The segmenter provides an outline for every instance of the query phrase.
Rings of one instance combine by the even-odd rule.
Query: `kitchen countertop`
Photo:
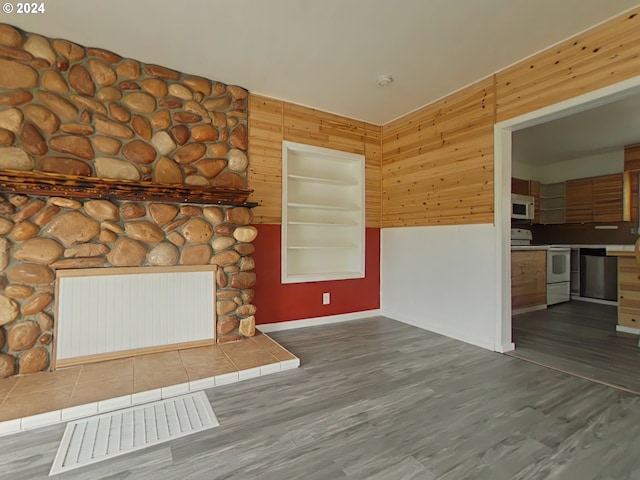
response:
[[[602,248],[606,249],[607,255],[626,256],[635,256],[634,244],[626,245],[628,244],[552,244],[550,245],[539,245],[511,246],[511,251],[526,250],[547,250],[551,247],[568,247],[573,249],[586,248]]]
[[[570,247],[573,248],[606,248],[607,252],[612,251],[634,251],[634,244],[571,244]]]

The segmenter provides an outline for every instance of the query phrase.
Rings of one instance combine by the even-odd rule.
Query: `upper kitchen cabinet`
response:
[[[623,221],[623,173],[607,175],[566,181],[566,223],[615,222]]]
[[[623,221],[623,173],[619,174],[607,175],[593,178],[593,196],[594,200],[593,207],[593,222],[616,222]]]
[[[566,223],[584,223],[593,221],[593,183],[591,178],[585,178],[566,181]]]

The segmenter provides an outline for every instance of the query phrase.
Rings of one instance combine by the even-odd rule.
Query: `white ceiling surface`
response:
[[[640,143],[640,93],[639,94],[579,113],[514,132],[512,139],[513,145],[512,157],[514,162],[531,166],[541,166],[616,151],[621,151],[625,145]]]
[[[636,0],[233,0],[54,0],[45,2],[46,14],[2,14],[0,20],[26,30],[55,38],[64,38],[86,46],[101,47],[144,62],[158,64],[223,82],[242,86],[255,93],[277,98],[381,125],[420,107],[636,5]],[[376,82],[378,74],[392,74],[395,80],[391,87],[379,87]]]

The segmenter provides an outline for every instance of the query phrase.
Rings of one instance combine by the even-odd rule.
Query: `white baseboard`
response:
[[[342,314],[320,317],[273,323],[256,325],[256,328],[265,333],[292,329],[331,324],[354,320],[357,320],[380,315],[380,309],[372,310]]]
[[[638,329],[621,325],[616,325],[616,331],[621,332],[633,334],[640,335],[640,329]]]
[[[593,298],[585,297],[578,296],[572,295],[571,300],[583,301],[584,302],[594,303],[608,305],[615,306],[619,305],[617,301],[613,301]]]
[[[515,350],[515,344],[513,342],[502,345],[497,345],[494,350],[498,353],[506,353]]]

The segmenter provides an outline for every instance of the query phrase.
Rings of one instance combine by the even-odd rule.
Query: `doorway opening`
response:
[[[495,160],[495,204],[496,246],[498,269],[498,283],[497,287],[499,308],[496,329],[496,350],[508,352],[517,347],[513,342],[512,329],[511,286],[511,247],[510,242],[511,212],[510,195],[511,191],[513,134],[515,132],[556,120],[640,95],[640,76],[620,83],[564,101],[524,115],[496,124],[494,130]]]

